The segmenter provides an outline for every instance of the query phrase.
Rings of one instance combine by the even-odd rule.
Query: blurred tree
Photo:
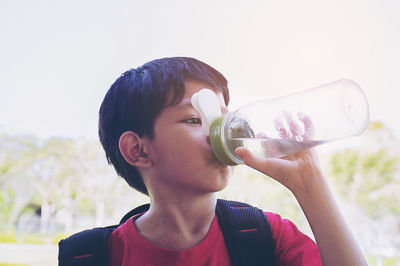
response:
[[[89,197],[85,197],[85,200],[91,201],[95,212],[95,226],[104,226],[106,214],[106,201],[110,199],[117,177],[112,168],[108,167],[107,161],[103,151],[99,143],[95,142],[86,142],[80,144],[80,152],[78,155],[78,159],[74,168],[79,169],[80,175],[80,180],[81,188],[78,192],[86,195],[90,195]]]
[[[389,257],[400,253],[400,239],[397,237],[400,233],[400,141],[394,137],[390,130],[380,122],[371,122],[366,132],[353,143],[357,143],[349,148],[331,153],[326,166],[335,190],[340,194],[340,198],[348,219],[356,227],[353,227],[367,253],[385,257]]]
[[[0,176],[1,200],[2,206],[0,209],[0,217],[2,230],[7,230],[11,227],[14,226],[19,216],[34,195],[34,191],[26,181],[25,176],[25,172],[29,171],[29,165],[31,165],[33,161],[33,155],[36,150],[37,139],[31,136],[18,137],[1,134],[0,137]]]
[[[76,189],[79,185],[79,180],[78,171],[73,164],[78,157],[79,150],[74,140],[70,139],[52,138],[45,141],[38,149],[35,155],[35,159],[31,166],[31,170],[29,173],[28,179],[32,184],[37,194],[41,208],[40,223],[40,232],[44,233],[48,232],[48,227],[50,219],[63,204],[63,200],[67,197],[73,198],[77,194]]]
[[[32,136],[12,136],[0,133],[0,230],[6,230],[16,226],[18,220],[23,213],[34,210],[30,206],[38,206],[40,209],[30,215],[40,215],[40,231],[46,234],[49,230],[50,219],[57,217],[60,226],[67,232],[73,231],[83,226],[107,225],[108,222],[114,223],[118,222],[122,215],[131,208],[148,201],[147,197],[133,191],[122,179],[118,178],[113,168],[108,165],[103,150],[98,142],[92,142],[82,139],[53,138],[42,140]]]
[[[364,154],[357,150],[349,149],[342,152],[336,152],[332,154],[330,162],[331,166],[330,173],[335,181],[335,185],[341,193],[342,197],[352,204],[358,204],[370,217],[377,218],[386,214],[400,214],[400,199],[397,192],[400,188],[399,180],[395,179],[395,174],[398,169],[398,157],[391,155],[386,151],[382,149],[376,152]]]

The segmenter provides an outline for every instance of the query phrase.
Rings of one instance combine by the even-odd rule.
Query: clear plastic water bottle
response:
[[[257,101],[242,107],[235,111],[219,117],[212,123],[210,133],[210,141],[214,152],[220,161],[229,165],[243,164],[239,156],[235,154],[235,148],[244,146],[257,156],[270,157],[281,157],[325,143],[361,134],[367,127],[369,120],[369,107],[367,99],[360,86],[351,80],[343,79],[322,86],[297,93],[273,99]]]

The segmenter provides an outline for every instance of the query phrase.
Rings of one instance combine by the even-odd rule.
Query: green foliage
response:
[[[377,265],[390,266],[394,266],[399,265],[400,260],[398,259],[400,258],[392,257],[385,258],[374,256],[367,256],[367,259],[368,265]],[[379,264],[378,262],[379,260]]]
[[[42,236],[44,235],[38,234],[24,234],[20,236],[20,238],[19,242],[27,244],[45,244],[49,241],[47,241],[47,237]]]
[[[51,243],[56,245],[57,244],[63,239],[64,239],[71,235],[69,235],[65,233],[61,232],[62,233],[58,233],[53,236],[52,237]]]
[[[0,266],[28,266],[25,264],[20,264],[6,263],[1,263],[0,261]]]
[[[88,214],[94,215],[95,211],[95,207],[96,205],[94,200],[92,199],[94,198],[87,197],[83,197],[77,202],[76,206],[79,211],[79,212],[81,215],[90,213]]]
[[[53,235],[45,234],[45,235],[37,233],[25,233],[17,234],[15,229],[14,229],[4,232],[0,232],[0,243],[13,243],[36,244],[57,244],[60,240],[69,236],[68,234],[64,233],[57,233]]]
[[[8,220],[8,218],[9,218],[14,204],[13,201],[15,194],[12,188],[7,188],[9,189],[4,189],[0,191],[0,224],[2,224],[4,228],[4,226]]]
[[[343,197],[353,203],[359,204],[367,214],[374,218],[378,217],[387,213],[399,214],[400,201],[398,196],[392,188],[394,186],[399,185],[399,181],[395,179],[395,174],[398,169],[398,157],[390,154],[386,151],[382,149],[372,153],[362,153],[358,150],[353,150],[349,149],[342,152],[332,153],[330,161],[330,172],[335,181],[335,185],[341,193]]]
[[[16,237],[15,229],[4,232],[0,232],[0,243],[17,243],[18,241]]]
[[[0,164],[0,177],[3,177],[5,173],[9,172],[12,166],[12,162],[10,158],[8,157],[10,157],[7,153],[7,156],[6,154]]]

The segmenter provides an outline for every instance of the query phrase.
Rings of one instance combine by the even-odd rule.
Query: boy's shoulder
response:
[[[272,265],[274,261],[274,244],[270,225],[266,216],[262,210],[244,203],[233,201],[218,199],[216,209],[216,214],[225,240],[226,246],[232,262],[236,265],[256,265],[259,261],[268,262]],[[108,239],[110,235],[119,225],[112,226],[87,230],[80,232],[60,241],[59,244],[59,265],[63,266],[74,265],[108,265],[109,258],[108,243]],[[134,215],[144,212],[149,208],[148,204],[138,207],[126,214],[122,219],[120,225]]]

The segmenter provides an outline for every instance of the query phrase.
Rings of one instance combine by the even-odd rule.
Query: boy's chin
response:
[[[219,179],[218,189],[217,191],[223,190],[228,184],[229,179],[231,175],[231,167],[230,167],[226,165],[222,165],[224,166],[218,169],[219,171],[218,177]]]
[[[213,163],[222,168],[230,168],[229,166],[223,163],[216,157],[214,153],[212,153],[212,155],[210,159],[211,163]]]

